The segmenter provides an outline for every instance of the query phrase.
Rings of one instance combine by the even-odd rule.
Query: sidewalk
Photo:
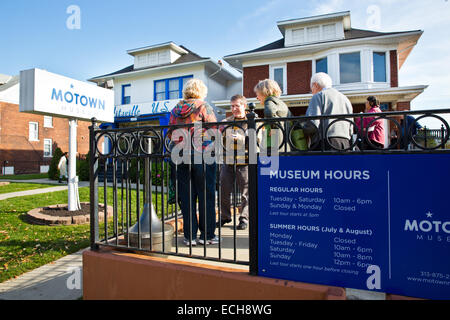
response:
[[[67,184],[60,184],[56,181],[54,181],[47,179],[38,179],[36,180],[24,180],[20,181],[10,180],[4,180],[7,182],[29,183],[44,184],[51,184],[60,185],[57,187],[44,188],[42,189],[28,190],[4,194],[0,194],[0,201],[3,200],[16,197],[26,196],[47,193],[67,190],[68,188]],[[79,188],[89,186],[89,182],[79,182]]]
[[[77,300],[83,296],[82,289],[82,254],[83,250],[74,254],[66,256],[54,262],[35,269],[20,276],[18,278],[9,280],[0,284],[0,300]]]

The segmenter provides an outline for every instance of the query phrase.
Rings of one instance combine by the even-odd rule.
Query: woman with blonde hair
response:
[[[205,169],[203,169],[203,164],[195,164],[192,155],[191,160],[191,164],[187,163],[179,164],[177,170],[178,187],[180,200],[180,205],[183,217],[184,233],[184,244],[193,246],[197,245],[197,232],[200,230],[199,244],[216,244],[220,241],[215,235],[216,224],[215,201],[216,164],[205,164]],[[211,106],[203,100],[207,97],[208,90],[203,81],[196,79],[191,79],[185,85],[183,91],[183,98],[172,111],[170,118],[169,125],[191,124],[197,122],[217,122],[215,115]],[[175,133],[171,136],[174,145],[181,143],[184,135],[181,134],[178,140],[174,139]],[[211,141],[203,141],[199,151],[203,151]],[[197,201],[199,205],[199,217],[197,218]],[[194,134],[193,127],[190,134]],[[205,214],[206,216],[206,227],[205,224]],[[204,200],[206,196],[206,204]]]
[[[260,81],[255,87],[254,90],[257,96],[257,98],[264,107],[264,118],[287,118],[292,116],[292,114],[287,106],[280,98],[282,92],[280,87],[278,83],[273,80],[268,79]],[[279,127],[274,125],[266,125],[267,135],[267,148],[271,147],[272,143],[271,138],[274,132],[274,129],[279,129]],[[277,132],[278,136],[278,147],[283,143],[283,135],[281,132]],[[287,146],[287,151],[290,152],[289,143]],[[287,134],[288,128],[285,130]],[[284,125],[281,126],[284,128]]]

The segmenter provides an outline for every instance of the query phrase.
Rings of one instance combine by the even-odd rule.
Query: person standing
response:
[[[62,183],[62,179],[64,178],[67,180],[68,180],[67,169],[67,157],[68,153],[66,152],[65,152],[60,159],[60,160],[57,167],[60,172],[59,179],[59,183]]]
[[[347,97],[332,87],[332,79],[327,73],[318,73],[312,76],[310,86],[313,95],[305,115],[311,117],[315,116],[334,115],[353,114],[353,106]],[[318,130],[317,132],[325,132],[328,128],[327,137],[321,137],[317,134],[313,135],[311,144],[317,146],[314,150],[318,151],[322,150],[321,138],[326,150],[333,150],[333,148],[339,150],[346,150],[350,149],[352,132],[350,122],[344,120],[335,122],[332,126],[328,126],[336,119],[327,119],[325,120],[313,120],[311,121]],[[308,129],[309,133],[312,130]]]
[[[249,218],[249,214],[248,201],[249,197],[248,192],[248,157],[243,153],[248,151],[248,146],[246,142],[247,132],[248,128],[247,123],[243,123],[236,126],[227,127],[226,125],[220,127],[220,131],[222,132],[226,149],[225,161],[221,168],[220,180],[221,182],[221,221],[217,223],[217,227],[222,227],[226,224],[231,222],[231,195],[234,190],[234,179],[236,179],[237,188],[241,191],[241,202],[239,208],[239,224],[236,230],[243,230],[247,229]],[[222,122],[247,121],[246,113],[247,101],[245,97],[241,95],[236,95],[231,98],[231,107],[232,115]]]
[[[410,115],[405,116],[406,122],[406,132],[405,129],[405,120],[401,118],[400,124],[401,130],[401,134],[400,138],[401,140],[401,144],[400,148],[404,150],[407,145],[408,149],[414,149],[414,144],[412,143],[412,139],[419,141],[424,138],[418,136],[419,131],[420,131],[424,130],[423,126],[412,116]],[[406,140],[406,144],[405,146],[405,142]]]
[[[375,121],[376,117],[364,117],[361,124],[361,118],[357,117],[355,120],[357,127],[364,132],[363,149],[366,150],[375,150],[384,149],[385,145],[385,132],[384,123],[382,119],[376,119]],[[378,100],[373,96],[369,96],[366,101],[365,113],[380,113],[382,112],[379,106]],[[366,141],[366,136],[367,138],[370,141]]]
[[[197,246],[197,233],[200,229],[200,234],[199,243],[204,244],[206,239],[207,244],[217,244],[220,240],[215,236],[216,222],[215,199],[216,169],[216,164],[195,164],[193,154],[190,158],[190,163],[183,163],[178,166],[177,175],[181,210],[183,215],[184,245]],[[208,90],[203,81],[196,79],[191,79],[185,85],[183,92],[183,98],[172,111],[170,118],[169,125],[192,124],[198,122],[206,123],[217,122],[212,107],[203,100],[207,97]],[[203,141],[205,128],[201,130],[202,143],[199,152],[203,152],[205,147],[212,141]],[[173,141],[174,145],[181,143],[184,135],[180,135],[177,141]],[[197,200],[199,205],[199,216],[197,220]],[[189,131],[195,136],[193,127]],[[190,138],[189,140],[182,143],[191,143]],[[181,128],[181,132],[188,129]],[[174,136],[172,133],[171,137],[173,140]],[[206,216],[206,226],[205,223],[205,214]],[[206,205],[204,200],[206,197]]]
[[[260,81],[255,87],[253,91],[257,94],[257,98],[264,107],[264,116],[266,119],[277,118],[285,118],[292,117],[292,114],[288,107],[280,98],[282,92],[280,87],[276,81],[268,79]],[[283,134],[278,126],[274,124],[265,126],[267,139],[266,149],[267,148],[273,147],[274,144],[278,144],[279,149],[283,143]],[[286,133],[289,132],[289,124],[288,122],[285,128],[285,124],[281,124],[281,126]],[[286,151],[290,151],[289,145],[288,143]],[[272,141],[275,136],[277,136],[277,141]]]

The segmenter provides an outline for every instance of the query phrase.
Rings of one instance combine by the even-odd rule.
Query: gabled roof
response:
[[[318,44],[331,42],[346,41],[356,39],[370,38],[374,37],[394,35],[406,35],[409,33],[414,33],[421,32],[421,30],[408,31],[404,32],[390,32],[386,33],[359,29],[352,29],[344,31],[345,37],[346,38],[338,40],[331,40],[319,42],[313,44]],[[225,56],[225,58],[234,56],[266,51],[285,48],[285,39],[283,38],[253,50],[248,51],[234,54]],[[311,45],[311,43],[301,44],[302,45],[291,46],[288,48],[293,48],[297,47],[300,48],[306,46]]]
[[[179,47],[189,52],[183,55],[178,59],[172,63],[147,67],[143,68],[135,69],[133,64],[115,72],[100,76],[94,77],[88,81],[92,81],[96,79],[109,78],[113,76],[124,74],[135,71],[149,70],[166,66],[171,66],[190,62],[201,61],[205,61],[211,59],[209,58],[202,57],[186,48],[182,46]]]
[[[170,41],[165,43],[154,45],[144,47],[135,49],[128,50],[127,53],[133,56],[144,52],[151,51],[164,48],[169,48],[179,54],[187,54],[189,51],[185,48],[181,46],[176,45],[174,42]]]

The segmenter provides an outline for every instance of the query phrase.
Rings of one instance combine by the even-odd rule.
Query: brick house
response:
[[[401,32],[393,32],[385,33],[351,28],[350,12],[341,12],[318,16],[282,21],[278,22],[277,25],[283,37],[276,41],[250,51],[229,55],[224,58],[229,64],[243,72],[242,93],[252,102],[258,103],[253,89],[259,80],[270,78],[278,82],[283,91],[282,99],[287,103],[294,115],[299,116],[304,115],[311,98],[310,81],[312,75],[318,72],[328,73],[333,80],[334,87],[346,95],[352,103],[355,113],[363,111],[366,98],[372,94],[381,101],[383,111],[397,111],[410,110],[410,102],[428,87],[423,85],[403,87],[399,85],[398,72],[424,32],[420,30]],[[229,101],[215,101],[215,105],[229,112]],[[257,104],[257,112],[263,115],[263,106]]]
[[[0,174],[15,174],[47,172],[54,151],[57,147],[61,148],[64,152],[68,152],[69,144],[69,124],[67,119],[24,113],[19,112],[20,76],[13,77],[0,75],[0,165],[1,169]],[[82,156],[88,153],[89,149],[89,122],[78,121],[78,134],[77,145],[78,155]]]

